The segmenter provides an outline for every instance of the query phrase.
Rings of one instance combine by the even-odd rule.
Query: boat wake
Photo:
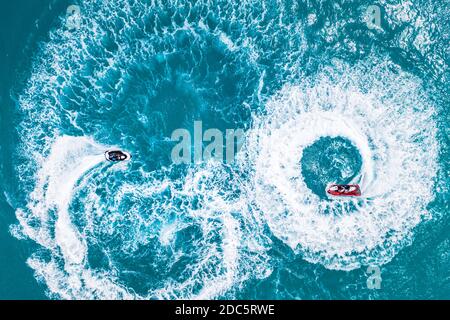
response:
[[[81,6],[80,27],[68,30],[63,23],[50,32],[49,41],[40,45],[29,78],[17,99],[17,146],[13,164],[18,182],[17,206],[18,225],[10,229],[19,238],[30,238],[40,246],[28,260],[38,279],[46,284],[50,297],[69,299],[187,299],[234,298],[247,289],[243,284],[262,279],[277,282],[279,278],[268,278],[278,266],[276,251],[281,248],[293,256],[332,270],[355,270],[362,266],[386,264],[413,239],[415,228],[430,215],[426,207],[434,198],[434,182],[439,166],[438,110],[430,92],[436,89],[391,58],[398,53],[379,44],[390,31],[393,41],[407,46],[408,34],[418,37],[410,42],[438,52],[423,22],[428,11],[386,4],[387,19],[396,30],[369,30],[361,16],[366,8],[321,1],[316,4],[251,0],[239,1],[196,1],[181,5],[178,0],[150,2],[121,0],[111,1],[85,0]],[[246,130],[245,142],[233,163],[208,162],[178,166],[171,162],[172,132],[181,127],[191,131],[193,122],[200,119],[209,128]],[[330,184],[360,184],[362,197],[326,197],[326,186]],[[105,150],[129,150],[133,159],[113,164],[105,160]],[[430,71],[436,79],[444,77],[446,62],[436,53]],[[402,53],[414,55],[414,49],[402,47]]]
[[[246,149],[245,163],[252,169],[254,198],[272,232],[308,261],[321,264],[331,269],[349,270],[370,264],[379,265],[390,261],[397,251],[409,241],[412,229],[427,215],[426,206],[433,198],[433,179],[436,173],[437,159],[436,128],[433,122],[433,107],[420,97],[420,88],[416,79],[405,74],[395,74],[389,71],[390,64],[381,62],[366,75],[367,67],[363,64],[349,68],[326,70],[311,80],[305,79],[299,86],[288,85],[268,102],[265,115],[255,117],[255,129],[251,132]],[[362,166],[351,182],[361,184],[362,197],[329,200],[322,198],[308,187],[302,173],[302,158],[304,150],[324,137],[333,138],[340,137],[355,146],[362,159]]]

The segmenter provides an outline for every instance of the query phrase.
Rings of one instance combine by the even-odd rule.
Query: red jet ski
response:
[[[327,190],[327,193],[334,196],[361,196],[361,191],[359,185],[355,184],[345,185],[332,184]]]

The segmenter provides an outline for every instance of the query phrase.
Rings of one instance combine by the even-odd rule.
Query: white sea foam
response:
[[[189,173],[184,181],[159,180],[146,173],[144,181],[123,181],[117,191],[110,190],[109,198],[99,197],[95,192],[104,178],[95,168],[105,161],[103,153],[106,148],[85,137],[62,136],[56,139],[37,173],[37,181],[27,208],[17,212],[20,225],[26,235],[52,252],[50,262],[36,253],[27,262],[36,271],[36,276],[47,284],[50,294],[65,299],[147,299],[151,298],[168,299],[180,298],[209,299],[225,293],[237,282],[242,281],[246,272],[239,251],[242,238],[238,220],[231,215],[232,211],[240,208],[239,201],[225,202],[215,179],[221,174],[221,165],[212,163]],[[173,246],[179,232],[190,226],[199,226],[202,236],[189,245],[196,245],[198,257],[191,261],[186,271],[189,275],[185,281],[177,282],[167,278],[162,287],[155,287],[143,296],[126,289],[112,273],[100,272],[89,267],[87,235],[95,237],[99,231],[114,237],[116,223],[128,223],[121,236],[130,239],[122,245],[122,252],[132,252],[142,245],[148,245],[153,237],[157,236],[161,247]],[[85,193],[82,199],[84,211],[71,213],[68,208],[79,190]],[[72,215],[81,215],[86,224],[82,231],[73,221]],[[130,198],[134,200],[126,212],[118,208]],[[155,199],[155,205],[151,209],[145,207],[145,199]],[[172,198],[158,200],[159,194],[170,191]],[[191,202],[193,197],[199,198],[199,208],[193,208]],[[176,221],[170,221],[171,212],[180,212]],[[164,226],[159,231],[153,227],[158,221]],[[119,166],[112,166],[107,174],[112,174]],[[96,182],[92,181],[91,171],[96,173]],[[175,254],[173,264],[181,257]],[[158,253],[159,248],[154,248],[154,254]],[[106,247],[106,251],[115,249]],[[163,264],[161,268],[169,267]]]
[[[435,136],[436,130],[432,117],[433,109],[421,96],[418,82],[405,74],[395,75],[390,72],[387,64],[380,62],[380,66],[369,72],[361,65],[351,69],[341,66],[341,72],[327,70],[312,81],[305,80],[299,86],[287,85],[267,103],[267,114],[255,118],[255,127],[249,137],[245,150],[248,157],[241,161],[249,161],[254,165],[253,187],[255,200],[275,236],[281,239],[310,262],[319,262],[329,268],[348,270],[356,268],[363,264],[388,262],[410,237],[412,230],[426,214],[426,205],[433,199],[432,187],[436,169],[437,147]],[[301,163],[303,150],[321,137],[339,137],[347,138],[357,147],[363,162],[360,174],[353,182],[361,183],[363,196],[359,198],[324,200],[308,189],[302,176]]]
[[[35,256],[29,259],[28,263],[47,284],[52,293],[56,293],[65,298],[89,298],[92,292],[96,282],[102,282],[104,289],[114,286],[112,282],[106,286],[105,281],[95,276],[86,267],[87,246],[79,231],[72,223],[69,208],[75,186],[88,171],[105,161],[103,153],[104,147],[85,137],[77,137],[63,136],[56,139],[52,146],[50,154],[42,163],[37,175],[35,188],[30,197],[30,203],[25,210],[18,210],[17,217],[26,235],[52,252],[53,260],[47,263]],[[64,269],[59,271],[58,266],[54,259],[62,258]]]
[[[184,178],[172,180],[161,171],[155,175],[138,168],[133,174],[138,181],[120,181],[115,189],[102,194],[97,188],[122,167],[118,164],[102,173],[98,169],[104,149],[89,138],[61,136],[61,119],[67,117],[71,125],[82,132],[83,124],[79,119],[89,104],[87,99],[75,100],[84,107],[77,111],[65,110],[61,97],[65,91],[80,86],[97,102],[103,99],[114,100],[98,84],[112,70],[124,75],[130,66],[177,51],[170,42],[178,31],[186,31],[199,43],[205,31],[223,43],[236,60],[247,60],[261,70],[256,96],[262,102],[273,76],[284,83],[297,78],[303,62],[302,55],[308,47],[303,35],[303,26],[297,21],[283,22],[283,12],[276,21],[264,1],[246,1],[230,3],[219,18],[243,28],[230,33],[208,26],[206,17],[185,17],[180,25],[157,19],[150,29],[142,23],[152,24],[153,8],[163,3],[133,3],[133,9],[127,1],[83,1],[83,22],[78,32],[68,32],[63,28],[51,32],[49,43],[42,45],[29,82],[19,102],[26,119],[20,124],[22,156],[29,160],[18,168],[22,186],[35,185],[26,208],[17,210],[20,227],[11,228],[13,233],[28,236],[47,249],[51,258],[39,251],[28,260],[38,278],[45,282],[51,296],[69,299],[215,298],[224,294],[250,277],[267,277],[271,271],[265,251],[270,249],[270,241],[262,231],[267,223],[275,236],[281,239],[309,261],[321,263],[328,268],[349,270],[366,263],[383,263],[390,260],[411,236],[411,231],[426,213],[426,204],[432,199],[431,186],[435,171],[436,147],[432,108],[421,95],[418,80],[391,66],[377,67],[367,66],[348,67],[334,66],[342,73],[324,72],[315,80],[307,78],[286,86],[268,102],[265,115],[257,114],[246,146],[238,157],[239,163],[249,176],[230,175],[222,165],[210,164],[190,170]],[[118,250],[133,257],[132,252],[158,238],[155,252],[174,247],[179,234],[188,227],[196,227],[202,232],[196,243],[199,254],[186,269],[187,276],[181,280],[165,279],[143,294],[138,294],[118,277],[116,264],[108,257],[109,269],[100,271],[88,265],[89,238],[101,232],[108,240],[114,237],[117,227],[124,227]],[[355,181],[362,184],[364,196],[361,200],[322,201],[308,190],[301,175],[300,163],[303,149],[322,136],[342,136],[352,141],[359,151],[363,160],[361,172]],[[81,212],[70,212],[70,203],[78,199],[83,204],[83,230],[72,220]],[[95,70],[85,78],[89,85],[79,81],[80,68],[94,60]],[[340,26],[328,25],[321,33],[331,42],[339,33],[337,28],[346,25],[343,20]],[[113,95],[126,89],[124,76],[111,84]],[[275,72],[266,73],[259,61],[274,58]],[[210,2],[199,1],[191,12],[210,12]],[[118,50],[104,49],[102,40],[112,35]],[[270,49],[276,43],[287,45],[278,59]],[[178,250],[169,264],[177,263],[184,253]],[[318,18],[309,14],[308,23],[313,25]],[[175,223],[169,213],[180,217]],[[179,7],[177,0],[166,4]],[[143,38],[134,40],[135,33]],[[92,52],[99,48],[98,57]]]
[[[248,277],[250,272],[257,276],[259,272],[250,271],[250,266],[254,265],[254,260],[247,260],[241,251],[241,247],[245,247],[249,237],[258,238],[258,234],[254,235],[242,235],[240,225],[248,221],[250,213],[245,209],[245,199],[238,198],[231,201],[225,199],[223,194],[224,172],[221,164],[213,162],[192,170],[181,180],[156,180],[148,173],[145,183],[126,182],[117,193],[115,202],[123,201],[124,197],[132,197],[136,201],[128,212],[132,215],[128,220],[134,220],[141,215],[144,209],[138,199],[159,199],[159,194],[170,190],[171,198],[166,200],[154,200],[152,209],[148,210],[148,222],[159,221],[163,226],[156,234],[161,246],[173,246],[179,232],[191,226],[198,226],[203,234],[200,239],[191,240],[199,256],[191,261],[188,268],[189,276],[185,281],[179,282],[168,279],[163,287],[157,288],[148,293],[148,297],[163,299],[185,298],[196,299],[208,299],[223,295],[234,286]],[[150,231],[145,237],[133,236],[133,240],[147,246],[154,231]],[[177,220],[168,222],[171,212],[177,212]],[[236,211],[243,213],[238,219],[231,214]],[[267,248],[258,248],[255,252],[264,252]],[[197,204],[193,207],[193,198]]]

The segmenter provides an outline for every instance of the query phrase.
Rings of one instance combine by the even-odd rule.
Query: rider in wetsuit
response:
[[[343,193],[351,191],[351,186],[347,185],[341,185],[340,187],[339,185],[338,191]]]

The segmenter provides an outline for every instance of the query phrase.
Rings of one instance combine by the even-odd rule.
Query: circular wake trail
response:
[[[415,228],[432,214],[426,208],[433,200],[439,153],[438,99],[432,99],[433,86],[400,64],[397,45],[405,56],[425,55],[433,61],[429,79],[445,79],[446,62],[433,34],[442,34],[439,26],[431,33],[433,21],[413,5],[385,4],[387,29],[370,31],[362,18],[366,5],[355,6],[324,1],[306,2],[245,0],[171,1],[87,0],[80,3],[81,20],[79,28],[68,30],[63,16],[36,53],[29,78],[17,99],[17,147],[14,157],[19,192],[17,196],[19,225],[10,228],[14,236],[31,239],[40,246],[28,260],[38,279],[47,285],[49,297],[68,299],[191,299],[234,298],[248,289],[243,283],[265,279],[272,285],[279,276],[269,277],[274,269],[285,268],[284,262],[295,256],[332,270],[353,270],[366,265],[387,263],[413,239]],[[172,132],[180,127],[192,132],[194,121],[202,120],[205,128],[246,130],[245,143],[233,163],[210,162],[176,166],[171,162]],[[361,185],[361,198],[327,198],[324,185],[346,178]],[[115,165],[106,162],[102,153],[113,146],[132,153],[132,161]],[[288,257],[270,256],[281,248],[287,247]],[[318,162],[328,155],[331,169]],[[392,42],[388,50],[383,41],[388,33]],[[282,295],[281,282],[271,287]]]
[[[436,141],[436,127],[433,120],[434,108],[430,103],[422,98],[418,80],[401,72],[393,74],[390,63],[379,61],[379,65],[368,72],[364,64],[351,67],[340,66],[341,71],[325,70],[313,79],[304,79],[300,85],[286,85],[280,92],[268,101],[265,114],[256,117],[242,160],[246,167],[250,163],[255,201],[273,233],[310,262],[318,262],[331,269],[351,270],[362,265],[387,263],[411,238],[413,228],[427,215],[426,206],[433,198],[433,180],[436,175],[438,147]],[[303,150],[322,137],[342,137],[352,142],[360,154],[363,162],[360,172],[352,182],[361,184],[362,197],[346,198],[338,197],[323,199],[308,188],[302,175],[301,165]]]

